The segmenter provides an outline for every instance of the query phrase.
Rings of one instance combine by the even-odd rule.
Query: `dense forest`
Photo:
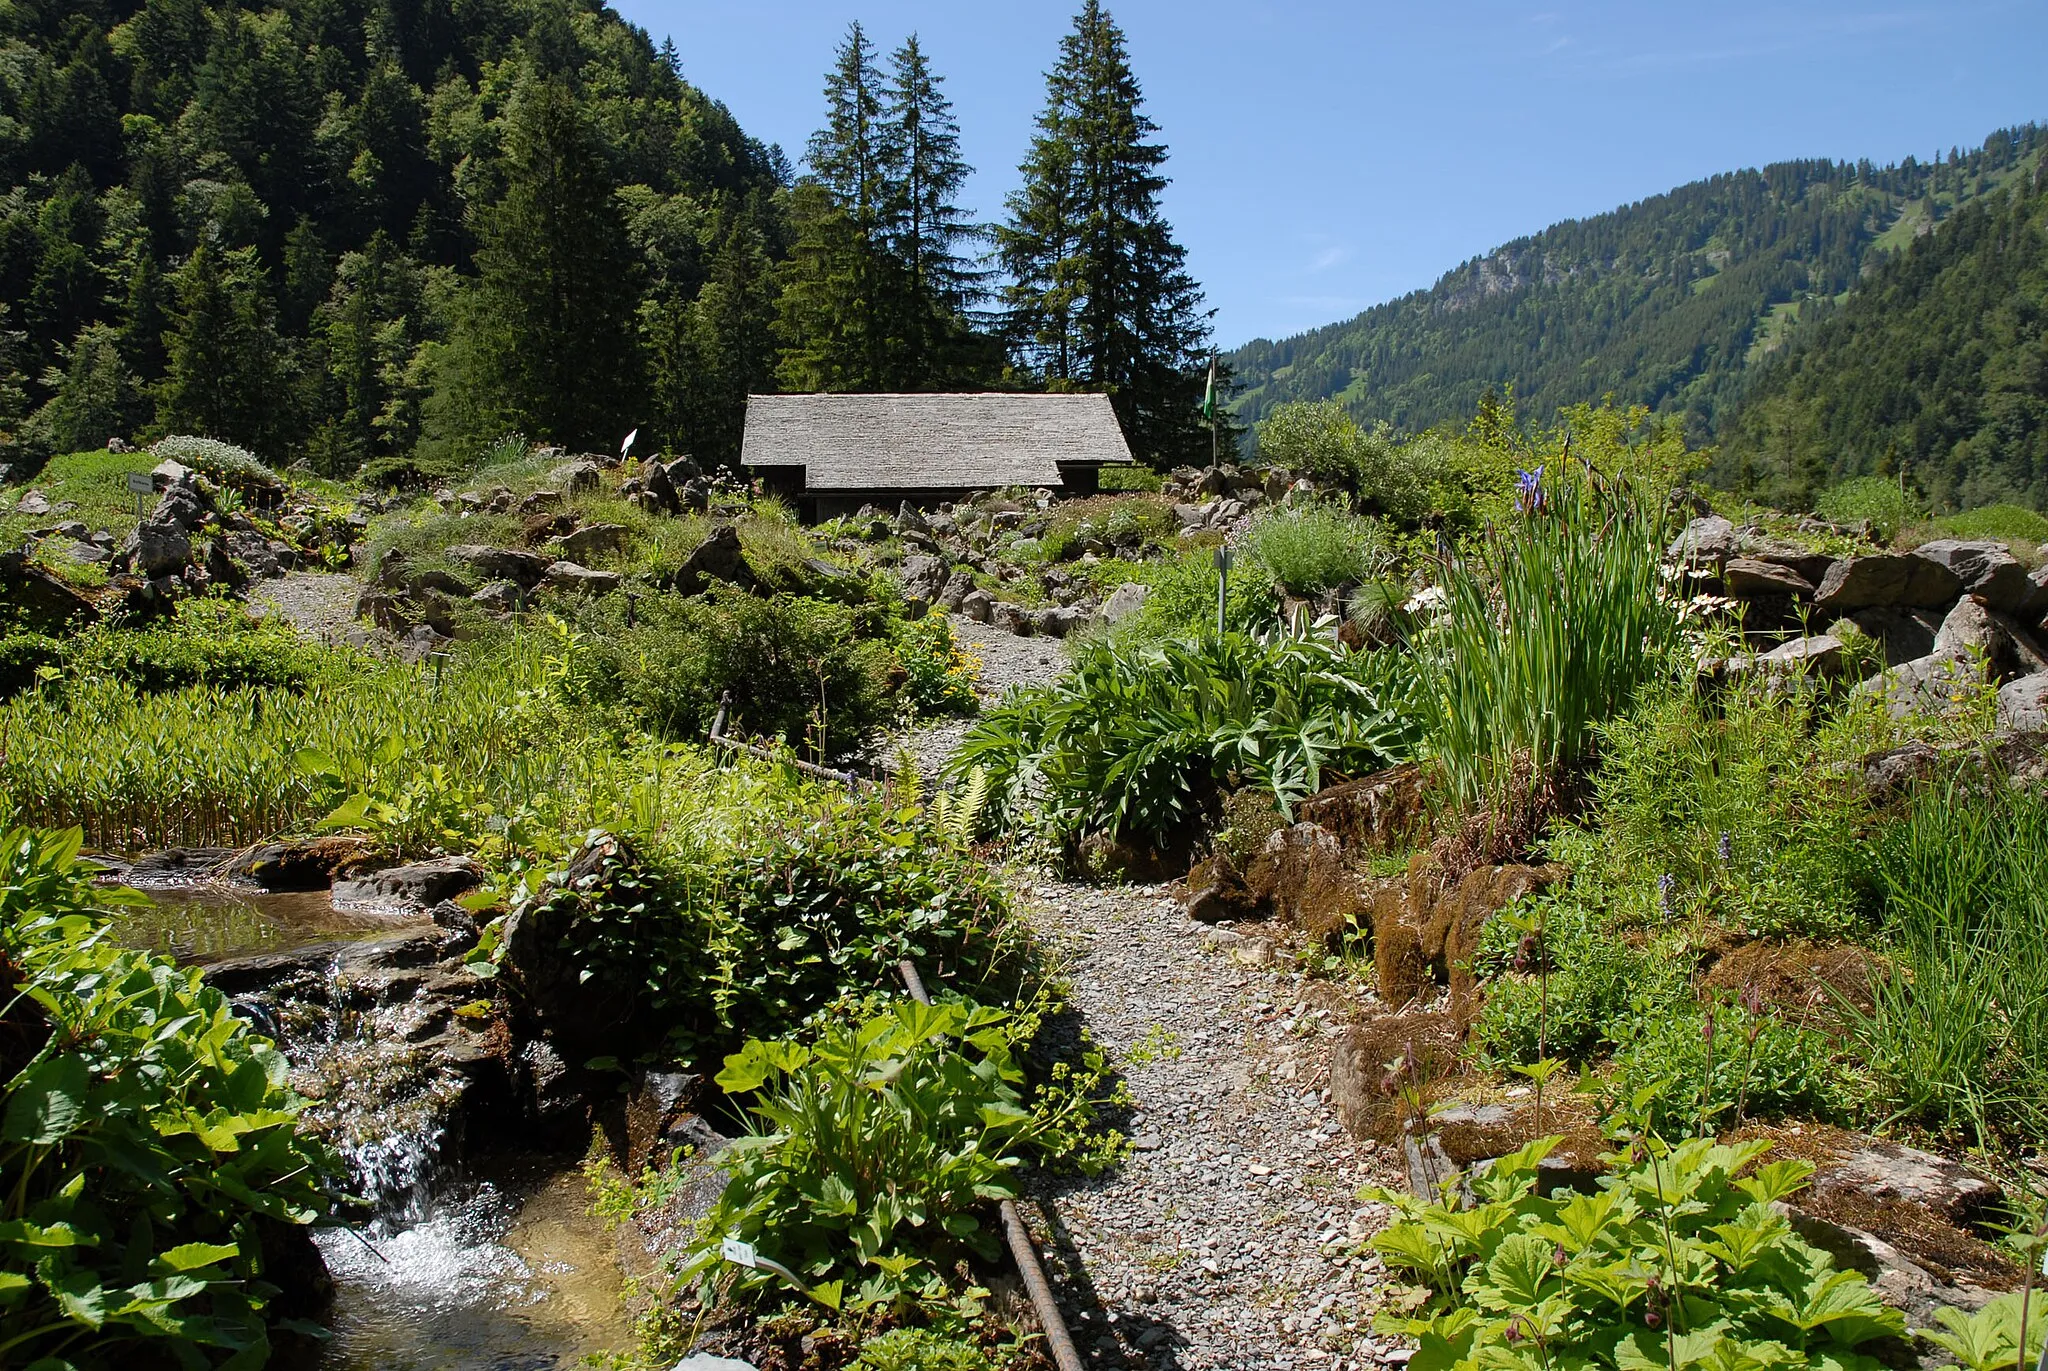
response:
[[[1961,507],[2007,502],[2040,507],[2048,503],[2048,167],[2038,166],[2032,176],[1963,206],[1938,232],[1921,237],[1905,253],[1885,261],[1829,316],[1798,332],[1791,345],[1760,368],[1743,407],[1725,428],[1717,473],[1722,481],[1794,501],[1846,475],[1900,475],[1938,505]]]
[[[1602,215],[1563,223],[1461,265],[1432,286],[1337,324],[1278,342],[1257,340],[1227,355],[1242,385],[1239,416],[1254,422],[1285,401],[1337,398],[1360,420],[1416,431],[1469,414],[1487,392],[1512,387],[1526,413],[1539,416],[1606,396],[1683,416],[1695,441],[1710,440],[1740,399],[1752,367],[1783,344],[1799,319],[1827,309],[1880,260],[1957,213],[1959,207],[2038,168],[2048,131],[2031,125],[1994,134],[1976,150],[1925,163],[1911,158],[1891,167],[1804,160],[1716,176]]]
[[[1120,31],[1094,0],[1084,6],[1050,73],[1048,103],[1002,252],[1012,285],[998,296],[987,273],[994,238],[955,199],[966,173],[941,78],[912,35],[883,63],[856,24],[826,80],[825,120],[800,169],[744,132],[725,108],[681,78],[679,56],[595,0],[266,0],[23,0],[0,9],[0,433],[17,472],[54,453],[177,430],[221,437],[325,473],[413,480],[513,432],[578,448],[612,448],[634,427],[649,445],[731,462],[750,390],[1054,387],[1110,390],[1142,456],[1165,462],[1194,450],[1209,318],[1156,205],[1162,159]],[[1056,362],[1048,354],[1047,298],[1074,310]]]

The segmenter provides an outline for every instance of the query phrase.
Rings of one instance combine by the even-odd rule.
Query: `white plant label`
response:
[[[757,1255],[753,1245],[735,1238],[727,1237],[721,1243],[721,1254],[725,1260],[751,1269],[757,1267]]]

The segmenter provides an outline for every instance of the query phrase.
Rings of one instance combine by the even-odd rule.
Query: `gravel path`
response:
[[[982,669],[976,693],[984,705],[995,703],[1009,686],[1051,683],[1065,670],[1068,661],[1062,640],[1047,638],[1025,638],[957,616],[950,616],[956,641],[980,660]],[[899,750],[907,748],[916,760],[921,775],[930,781],[958,746],[973,720],[949,718],[922,723],[909,731],[889,737],[870,754],[876,762],[891,763]]]
[[[1382,1215],[1355,1198],[1361,1183],[1404,1184],[1392,1153],[1356,1144],[1342,1131],[1326,1098],[1328,1045],[1341,1029],[1334,992],[1272,965],[1269,944],[1191,922],[1165,888],[1076,886],[1040,873],[1016,887],[1021,910],[1061,964],[1083,1030],[1120,1070],[1136,1104],[1130,1128],[1138,1149],[1127,1163],[1097,1180],[1041,1181],[1024,1209],[1060,1294],[1077,1344],[1093,1366],[1182,1371],[1324,1371],[1406,1363],[1408,1352],[1369,1333],[1384,1268],[1361,1245]],[[982,697],[993,701],[1009,684],[1051,681],[1067,663],[1062,644],[954,619],[956,635],[983,659]],[[965,720],[924,725],[891,745],[909,746],[926,775],[934,775],[967,727]]]
[[[250,609],[259,614],[278,613],[309,637],[325,641],[335,640],[354,626],[354,609],[363,586],[353,577],[345,573],[293,572],[281,578],[252,584],[247,592]]]
[[[1077,1343],[1096,1367],[1258,1370],[1399,1365],[1409,1354],[1369,1333],[1384,1267],[1361,1246],[1384,1212],[1355,1198],[1361,1183],[1402,1184],[1392,1152],[1352,1142],[1326,1102],[1328,1044],[1340,1021],[1316,1001],[1321,987],[1271,966],[1268,945],[1193,923],[1160,887],[1096,888],[1043,880],[1019,891],[1025,916],[1066,957],[1072,997],[1090,1035],[1120,1068],[1136,1103],[1131,1129],[1138,1150],[1126,1165],[1095,1181],[1042,1182],[1027,1212],[1053,1268]]]

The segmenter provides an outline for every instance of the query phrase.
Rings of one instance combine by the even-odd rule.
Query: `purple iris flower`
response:
[[[1544,493],[1541,485],[1544,467],[1540,465],[1532,471],[1518,469],[1516,481],[1517,488],[1516,507],[1523,514],[1532,514],[1541,511],[1544,506]]]

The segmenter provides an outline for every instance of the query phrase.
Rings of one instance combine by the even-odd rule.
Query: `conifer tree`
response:
[[[796,390],[876,390],[888,388],[890,350],[887,306],[893,283],[883,280],[889,264],[882,248],[887,191],[883,159],[881,76],[874,63],[874,48],[856,21],[835,52],[835,63],[826,80],[827,120],[811,139],[806,155],[810,176],[791,198],[789,210],[794,239],[778,312],[783,344],[778,370],[785,387]]]
[[[914,33],[892,55],[882,126],[882,157],[885,184],[884,243],[900,280],[894,334],[900,354],[895,388],[913,390],[962,383],[974,369],[977,350],[973,348],[965,314],[981,298],[981,274],[959,248],[980,235],[957,198],[972,170],[960,155],[958,121]]]
[[[1048,100],[1022,171],[1025,184],[1008,198],[1009,219],[997,234],[999,258],[1013,281],[1005,293],[1006,333],[1019,357],[1054,388],[1109,392],[1130,443],[1142,459],[1161,465],[1208,458],[1210,437],[1198,409],[1203,394],[1210,317],[1159,206],[1166,150],[1142,107],[1142,92],[1130,65],[1123,35],[1098,0],[1087,0],[1048,80]]]
[[[271,450],[290,430],[289,415],[278,402],[287,370],[266,274],[253,247],[222,251],[203,241],[170,280],[178,303],[164,341],[168,362],[158,401],[158,423],[163,427],[239,443],[261,452]]]
[[[627,238],[603,146],[566,84],[554,78],[529,78],[517,97],[507,133],[505,194],[477,216],[479,275],[465,323],[477,391],[471,414],[538,439],[583,448],[611,449],[639,420],[639,361],[636,334],[638,264]]]

